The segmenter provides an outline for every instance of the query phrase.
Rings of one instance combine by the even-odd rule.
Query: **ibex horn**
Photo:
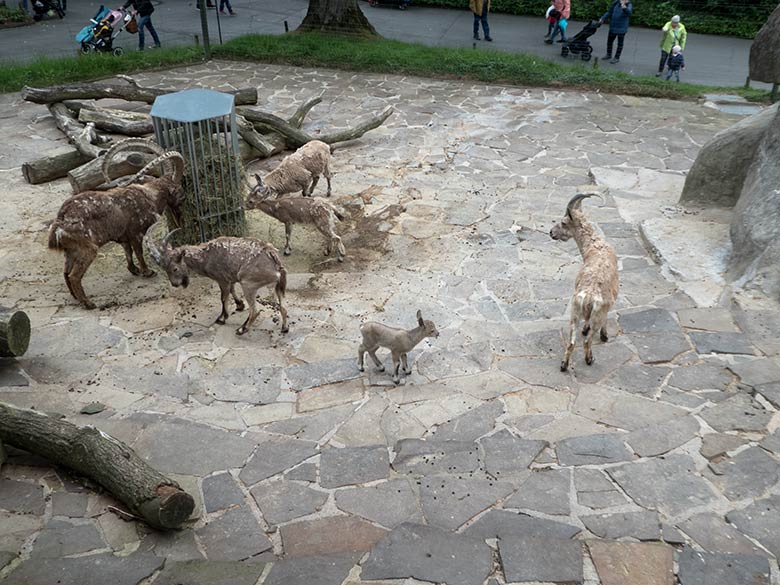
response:
[[[148,229],[143,238],[143,242],[145,247],[155,263],[160,265],[162,261],[162,254],[159,248],[154,243],[152,234],[159,225],[161,220],[159,220]]]
[[[181,228],[176,228],[168,233],[164,238],[162,241],[162,245],[163,249],[167,249],[172,238],[177,232],[181,231]]]
[[[567,215],[571,216],[571,211],[580,209],[583,200],[591,197],[596,194],[577,194],[568,202],[566,210]]]
[[[131,150],[145,149],[157,156],[164,154],[164,149],[150,140],[142,138],[129,138],[115,144],[105,153],[101,169],[107,184],[112,180],[109,174],[109,168],[111,163],[117,154],[125,150]]]

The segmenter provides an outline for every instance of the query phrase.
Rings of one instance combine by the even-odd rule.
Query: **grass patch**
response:
[[[715,87],[669,82],[653,77],[632,76],[609,68],[594,68],[593,63],[571,60],[566,63],[550,61],[536,56],[481,49],[433,47],[378,38],[368,39],[310,33],[293,35],[248,35],[234,39],[221,46],[212,46],[212,54],[218,58],[309,67],[324,67],[374,73],[388,73],[534,87],[563,88],[672,99],[692,99],[709,92],[728,92],[741,95],[752,101],[768,101],[768,91]],[[198,62],[202,60],[202,50],[195,46],[128,53],[119,58],[104,54],[54,59],[42,58],[28,64],[12,64],[0,67],[0,92],[19,91],[24,85],[45,86],[100,78],[113,75]]]

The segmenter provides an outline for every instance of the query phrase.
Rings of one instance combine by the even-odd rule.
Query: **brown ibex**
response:
[[[403,373],[407,375],[411,373],[407,361],[407,354],[423,339],[427,337],[438,337],[439,333],[433,321],[423,319],[420,309],[416,314],[418,326],[410,330],[406,330],[374,322],[367,322],[361,325],[360,330],[363,338],[358,350],[358,365],[360,372],[364,371],[364,356],[367,351],[380,372],[385,371],[384,366],[376,355],[376,351],[380,346],[390,349],[394,367],[393,380],[397,385],[400,381],[399,368],[403,363]]]
[[[616,301],[619,290],[619,283],[617,257],[613,249],[597,231],[596,227],[590,223],[581,208],[583,200],[595,194],[577,194],[569,201],[564,218],[550,230],[552,239],[566,241],[573,237],[576,242],[583,259],[583,265],[576,277],[574,294],[571,301],[569,337],[560,369],[566,372],[573,351],[580,321],[585,321],[582,333],[584,337],[585,360],[588,365],[593,364],[592,341],[595,332],[599,330],[601,340],[605,342],[609,339],[606,324],[609,311]]]
[[[117,242],[124,248],[128,271],[135,275],[153,276],[154,272],[147,267],[143,257],[142,241],[145,233],[167,207],[177,219],[182,196],[181,182],[184,168],[184,160],[178,152],[165,152],[155,144],[143,139],[130,139],[114,145],[105,155],[103,166],[104,175],[110,180],[106,173],[111,160],[121,151],[140,146],[152,150],[158,156],[132,177],[121,180],[118,186],[102,191],[86,191],[70,197],[64,202],[49,229],[48,248],[63,250],[65,254],[64,278],[71,295],[87,309],[92,309],[96,306],[86,295],[82,286],[83,276],[96,257],[99,248],[110,242]],[[159,178],[152,178],[141,184],[131,184],[144,178],[151,169],[164,161],[170,161],[174,168]],[[133,262],[133,252],[138,260],[140,270]]]
[[[331,173],[329,168],[332,149],[329,145],[321,141],[314,140],[305,144],[293,153],[284,158],[280,164],[263,179],[258,176],[258,188],[263,195],[277,197],[300,190],[303,196],[310,196],[318,182],[320,175],[325,176],[327,183],[327,196],[331,196]]]
[[[285,224],[286,241],[284,251],[285,256],[291,254],[291,242],[292,224],[308,224],[313,226],[327,238],[326,255],[330,255],[331,251],[335,246],[338,261],[343,262],[346,252],[340,236],[336,233],[335,223],[345,218],[330,202],[318,197],[290,197],[274,198],[261,188],[261,180],[259,175],[255,175],[258,182],[249,194],[246,203],[246,209],[258,209]]]
[[[235,332],[239,335],[246,333],[259,314],[256,301],[257,292],[261,287],[274,284],[282,321],[281,332],[288,332],[287,312],[283,305],[287,275],[276,250],[272,245],[253,238],[219,237],[203,244],[174,247],[169,243],[175,230],[166,235],[159,249],[150,237],[156,226],[152,226],[143,239],[151,257],[167,274],[172,285],[186,288],[189,283],[189,270],[193,271],[217,282],[221,293],[222,312],[215,322],[223,325],[228,317],[227,301],[230,295],[234,298],[238,312],[244,309],[244,303],[236,296],[235,283],[240,284],[246,302],[249,306],[249,314],[246,320]]]

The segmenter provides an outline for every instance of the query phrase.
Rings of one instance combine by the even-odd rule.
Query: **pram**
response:
[[[61,20],[65,15],[65,10],[60,0],[32,0],[31,4],[33,13],[33,21],[41,21],[45,15],[51,13],[55,13]]]
[[[123,48],[113,46],[114,40],[128,25],[134,19],[128,10],[121,9],[113,10],[101,5],[95,16],[90,20],[90,24],[84,27],[76,36],[76,40],[80,45],[81,52],[85,54],[96,52],[110,52],[116,56],[123,54]]]
[[[561,56],[566,57],[570,54],[577,55],[578,53],[583,61],[588,61],[591,59],[593,48],[588,40],[592,35],[596,33],[601,24],[600,20],[591,20],[581,31],[564,43],[561,49]]]
[[[380,6],[395,6],[402,10],[404,10],[408,7],[412,0],[368,0],[369,5],[373,7]]]

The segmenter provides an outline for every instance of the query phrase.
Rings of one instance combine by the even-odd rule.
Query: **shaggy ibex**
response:
[[[263,179],[258,176],[258,189],[264,195],[275,197],[301,190],[302,196],[310,196],[318,182],[320,175],[325,176],[327,183],[327,196],[331,195],[331,175],[329,167],[332,148],[322,141],[315,140],[307,143],[302,146],[292,154],[284,158],[280,164]]]
[[[434,323],[429,320],[423,320],[421,312],[419,309],[416,314],[418,326],[410,330],[405,330],[374,322],[368,322],[361,325],[362,342],[358,350],[358,365],[360,372],[364,371],[364,356],[367,351],[380,372],[385,371],[384,366],[376,355],[376,351],[380,346],[390,349],[394,367],[393,380],[397,385],[400,381],[399,369],[402,362],[403,366],[403,373],[407,375],[411,373],[407,361],[407,354],[423,339],[427,337],[438,337],[439,333]]]
[[[577,194],[569,201],[564,218],[550,230],[550,235],[553,239],[565,241],[573,237],[583,258],[583,265],[576,278],[574,294],[571,301],[569,338],[561,365],[561,370],[566,372],[573,351],[580,319],[584,321],[582,333],[584,337],[585,360],[588,365],[593,364],[592,339],[595,331],[599,331],[601,340],[606,342],[608,337],[606,324],[609,310],[616,301],[619,289],[617,258],[613,249],[597,231],[596,227],[590,223],[581,209],[582,201],[594,194]]]
[[[199,245],[190,245],[173,248],[170,243],[171,237],[176,230],[166,235],[159,249],[150,237],[156,226],[152,226],[144,238],[144,243],[154,261],[166,272],[172,285],[186,288],[189,283],[189,269],[217,282],[221,292],[222,311],[215,323],[224,324],[228,318],[227,299],[231,294],[239,311],[243,310],[245,304],[236,296],[235,283],[240,284],[245,302],[249,304],[249,315],[243,324],[235,332],[241,336],[247,332],[259,314],[256,302],[257,290],[264,286],[274,284],[282,321],[281,332],[288,332],[287,312],[283,305],[286,288],[286,270],[282,264],[277,251],[272,245],[253,238],[221,237]]]
[[[344,218],[332,204],[322,198],[314,197],[291,197],[273,198],[261,188],[261,178],[255,174],[258,183],[247,196],[246,209],[258,209],[285,224],[286,241],[284,251],[285,256],[291,254],[291,242],[292,224],[307,224],[312,225],[327,238],[326,255],[330,255],[332,248],[336,248],[338,261],[343,262],[346,251],[340,237],[335,230],[335,223]]]
[[[64,278],[71,295],[87,309],[92,309],[96,306],[87,297],[82,286],[82,278],[95,258],[100,247],[110,242],[116,242],[122,245],[126,257],[128,270],[134,275],[153,276],[154,272],[148,268],[143,258],[142,241],[146,231],[167,207],[177,219],[182,196],[181,183],[184,167],[184,160],[178,152],[165,152],[156,144],[140,139],[129,139],[114,146],[106,153],[103,165],[104,175],[110,180],[106,173],[111,161],[119,152],[140,146],[152,150],[158,156],[135,175],[120,181],[119,186],[103,191],[86,191],[68,198],[61,207],[49,230],[48,248],[64,250],[65,255]],[[164,161],[170,161],[174,168],[159,178],[153,178],[142,184],[131,184],[141,179],[154,167]],[[133,252],[138,260],[140,271],[133,261]]]

